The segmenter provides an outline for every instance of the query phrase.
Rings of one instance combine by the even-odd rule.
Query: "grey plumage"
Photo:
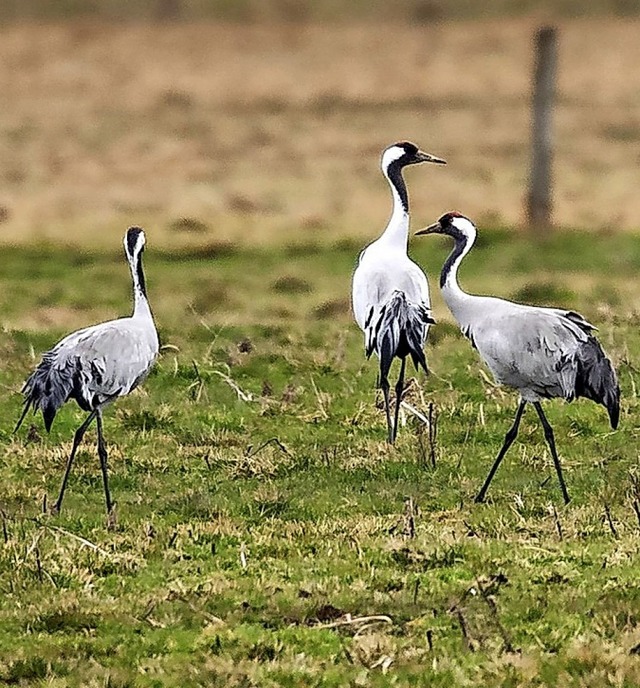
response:
[[[29,410],[33,408],[34,412],[41,411],[47,432],[49,432],[58,409],[73,395],[75,384],[74,379],[78,373],[77,368],[62,370],[60,375],[52,371],[56,357],[55,350],[44,353],[42,360],[35,370],[26,381],[21,391],[25,398],[23,410],[14,430],[17,432]]]
[[[472,222],[458,213],[447,213],[436,223],[417,234],[441,233],[451,236],[455,240],[454,248],[444,264],[440,282],[443,296],[462,331],[472,342],[498,382],[514,388],[520,393],[521,401],[514,424],[507,434],[503,447],[476,500],[482,501],[497,467],[517,434],[520,419],[528,402],[534,405],[542,423],[551,451],[565,501],[569,500],[555,446],[553,433],[540,404],[543,399],[562,398],[569,402],[582,396],[606,407],[612,428],[617,428],[620,414],[620,392],[616,374],[612,364],[593,334],[596,328],[581,315],[571,310],[529,306],[493,297],[471,295],[461,290],[457,281],[457,273],[460,263],[475,242],[476,230]]]
[[[619,392],[615,373],[601,346],[592,334],[596,328],[577,313],[553,308],[532,307],[489,297],[473,296],[473,302],[451,307],[467,337],[471,340],[498,382],[518,390],[525,401],[532,402],[558,397],[570,401],[579,397],[586,397],[606,407],[613,427],[617,427],[619,412]]]
[[[403,292],[395,291],[392,296],[381,308],[376,319],[371,318],[372,322],[369,329],[371,333],[366,349],[367,358],[375,351],[380,359],[380,366],[381,376],[387,377],[394,357],[403,359],[410,355],[416,369],[420,367],[427,373],[427,364],[423,349],[427,334],[428,325],[435,322],[431,316],[429,309],[422,303],[411,303]]]
[[[405,166],[425,162],[444,163],[444,161],[422,152],[411,142],[399,142],[383,151],[381,163],[382,170],[390,185],[393,197],[393,213],[382,235],[362,251],[353,277],[352,302],[355,319],[365,335],[365,352],[368,359],[374,352],[380,359],[379,385],[383,391],[389,443],[395,442],[400,403],[404,387],[405,359],[410,356],[416,366],[428,370],[424,350],[429,324],[434,322],[430,315],[429,289],[425,274],[407,255],[409,217],[408,192],[401,172]],[[396,387],[396,404],[394,420],[390,411],[388,375],[394,358],[400,359],[400,373]]]
[[[604,406],[607,410],[612,428],[617,429],[619,423],[620,407],[620,391],[615,370],[603,350],[600,344],[593,336],[589,336],[587,342],[582,343],[578,354],[576,358],[577,368],[575,391],[576,398],[585,397]]]
[[[69,400],[75,400],[82,410],[89,412],[104,405],[116,397],[128,394],[144,380],[150,370],[157,351],[157,339],[143,323],[130,318],[124,318],[75,332],[61,340],[54,348],[44,354],[41,362],[25,383],[22,391],[25,396],[24,410],[16,429],[18,429],[29,409],[42,412],[45,426],[49,432],[58,409]]]
[[[42,414],[48,432],[60,407],[70,400],[75,400],[82,409],[90,414],[76,432],[59,496],[54,507],[54,511],[59,511],[75,452],[90,422],[97,417],[98,429],[98,452],[100,456],[108,512],[112,508],[107,479],[106,448],[102,434],[102,410],[118,397],[127,395],[144,380],[150,371],[157,356],[159,347],[157,334],[147,299],[142,262],[145,240],[144,233],[140,228],[132,227],[127,232],[124,239],[125,250],[130,266],[134,288],[134,311],[132,316],[102,323],[69,334],[48,351],[25,383],[22,391],[25,397],[23,412],[16,426],[17,432],[29,409]]]

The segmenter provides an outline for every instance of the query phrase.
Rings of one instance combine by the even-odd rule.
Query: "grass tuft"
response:
[[[208,226],[203,222],[195,218],[189,217],[182,217],[172,221],[169,225],[169,229],[173,232],[183,232],[200,234],[209,232]]]

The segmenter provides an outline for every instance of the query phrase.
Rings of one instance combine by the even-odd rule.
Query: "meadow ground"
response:
[[[443,209],[457,209],[482,222],[515,225],[521,222],[529,160],[529,101],[532,37],[538,22],[530,20],[458,23],[322,25],[286,23],[266,26],[234,24],[149,25],[79,22],[54,25],[7,25],[0,28],[0,81],[3,85],[0,113],[0,240],[8,242],[50,239],[110,248],[132,219],[154,229],[155,243],[171,247],[201,243],[203,226],[217,239],[253,245],[310,237],[358,236],[365,240],[388,212],[388,197],[376,163],[383,147],[404,137],[449,160],[448,168],[410,173],[416,221],[429,221]],[[640,62],[639,19],[559,21],[559,73],[556,117],[556,223],[568,227],[636,229],[640,215],[637,174],[640,133]],[[180,225],[182,217],[198,221]]]
[[[3,26],[0,32],[0,239],[2,243],[0,370],[0,684],[54,686],[589,686],[640,685],[637,566],[640,501],[636,388],[640,353],[637,298],[640,241],[630,230],[638,227],[637,167],[639,50],[636,21],[589,20],[561,24],[556,217],[560,225],[588,227],[592,232],[561,232],[538,242],[518,231],[527,166],[528,82],[532,20],[426,26],[205,25],[155,26],[84,23]],[[374,362],[364,362],[361,337],[349,315],[349,281],[358,252],[385,225],[390,197],[376,164],[383,146],[405,136],[449,160],[447,168],[408,171],[416,227],[432,221],[445,209],[458,208],[481,222],[481,236],[462,273],[469,290],[576,308],[600,327],[600,337],[619,369],[624,398],[620,431],[609,432],[604,409],[587,402],[548,405],[573,502],[562,506],[550,456],[531,412],[484,505],[472,502],[513,417],[516,397],[493,385],[434,293],[436,319],[427,352],[433,373],[411,381],[406,400],[421,413],[436,413],[435,463],[426,426],[409,413],[395,449],[387,446]],[[44,499],[54,497],[80,412],[71,407],[62,410],[49,439],[36,418],[15,437],[11,431],[20,411],[19,386],[42,352],[69,330],[128,311],[129,280],[119,243],[127,225],[136,222],[148,229],[148,285],[163,344],[161,359],[143,388],[108,411],[105,423],[118,519],[115,530],[106,529],[97,459],[88,435],[72,475],[63,512],[57,519],[40,513]],[[441,237],[412,241],[413,254],[434,279],[448,249]]]
[[[620,431],[609,432],[605,410],[588,402],[547,404],[573,501],[565,507],[535,414],[526,414],[521,435],[494,481],[487,504],[472,502],[510,423],[517,399],[491,383],[435,294],[436,326],[427,351],[433,374],[411,380],[407,401],[426,415],[432,402],[437,417],[434,465],[426,427],[409,413],[395,448],[386,446],[384,417],[375,390],[375,363],[364,361],[360,334],[351,322],[347,294],[359,242],[293,243],[277,248],[214,248],[185,255],[155,249],[151,235],[146,261],[150,293],[165,349],[145,387],[107,412],[106,427],[118,524],[107,531],[93,432],[78,457],[60,517],[41,515],[44,496],[55,497],[72,434],[83,414],[70,407],[61,412],[49,439],[36,419],[15,436],[10,433],[20,409],[19,385],[42,351],[67,330],[127,311],[128,271],[120,252],[94,254],[46,245],[5,249],[0,283],[2,323],[1,403],[0,681],[7,685],[108,686],[635,686],[640,683],[637,566],[640,501],[636,387],[640,342],[634,292],[640,261],[640,242],[632,234],[562,233],[538,245],[513,232],[486,229],[462,273],[468,288],[579,309],[600,327],[599,335],[618,367],[624,398]],[[435,276],[448,248],[440,237],[413,241],[413,255]]]

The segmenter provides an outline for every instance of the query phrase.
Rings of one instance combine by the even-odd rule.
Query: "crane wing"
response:
[[[488,317],[470,332],[475,345],[498,381],[519,389],[531,389],[534,393],[544,397],[552,396],[573,397],[577,368],[576,357],[579,350],[589,339],[590,324],[578,314],[549,308],[538,308],[506,303],[502,310]]]
[[[394,355],[403,357],[410,354],[416,365],[426,366],[423,350],[429,323],[434,322],[430,315],[428,283],[422,270],[405,256],[377,257],[376,261],[367,261],[365,252],[354,274],[352,295],[354,315],[365,336],[365,349],[368,357],[375,351],[385,361],[381,371],[387,371]]]
[[[66,366],[70,360],[74,362],[77,377],[83,391],[83,397],[88,400],[97,395],[101,398],[127,394],[145,378],[154,362],[158,352],[158,342],[156,334],[141,326],[133,319],[126,318],[100,325],[78,332],[72,341],[64,343],[59,352],[54,365]]]
[[[154,328],[150,328],[133,318],[123,318],[94,326],[73,333],[64,338],[52,349],[44,354],[42,360],[24,385],[25,407],[21,421],[29,407],[42,411],[48,431],[58,410],[69,398],[74,398],[83,409],[88,411],[111,398],[129,393],[146,377],[158,353],[158,339]]]

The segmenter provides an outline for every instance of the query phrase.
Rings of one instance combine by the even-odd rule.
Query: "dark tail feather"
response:
[[[27,414],[31,407],[31,403],[28,398],[24,403],[23,410],[19,419],[14,429],[13,434],[17,433],[23,422]]]
[[[25,383],[22,391],[25,396],[24,408],[14,431],[15,432],[19,429],[31,407],[36,413],[39,409],[42,413],[46,430],[50,431],[52,425],[58,409],[64,404],[72,390],[72,383],[52,372],[50,352],[47,352],[38,366]]]
[[[594,337],[590,336],[580,349],[577,356],[578,370],[576,378],[576,396],[588,398],[605,407],[609,415],[611,427],[615,430],[618,426],[620,411],[620,391],[616,374],[612,364],[604,352],[600,344]]]
[[[387,380],[389,372],[395,353],[392,341],[390,337],[383,334],[381,337],[380,343],[378,349],[380,360],[380,382]]]
[[[50,400],[46,405],[42,407],[42,413],[44,421],[46,431],[49,433],[57,412],[57,408]]]
[[[382,379],[386,379],[394,357],[404,358],[409,354],[417,370],[420,366],[428,373],[427,363],[423,349],[425,338],[426,327],[430,324],[435,322],[426,307],[408,302],[404,293],[397,291],[383,308],[375,327],[374,341],[380,358],[380,373]]]
[[[423,348],[422,337],[422,333],[416,323],[407,320],[407,327],[402,333],[399,350],[406,349],[417,371],[421,366],[428,375],[427,363]],[[434,323],[430,316],[428,321],[424,321],[423,328],[427,322]]]

